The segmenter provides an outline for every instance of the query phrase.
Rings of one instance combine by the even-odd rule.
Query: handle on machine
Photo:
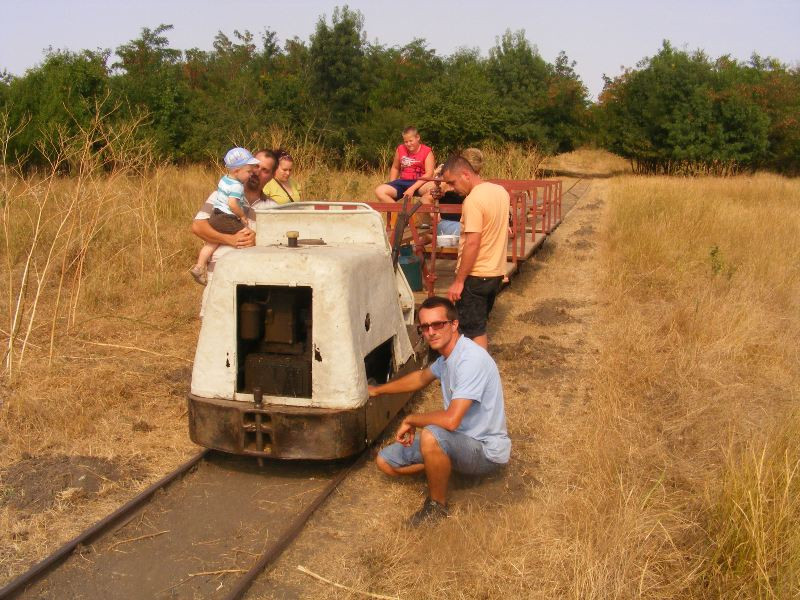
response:
[[[398,215],[394,230],[392,254],[392,262],[393,268],[396,272],[399,262],[399,256],[403,233],[411,218],[423,204],[417,201],[409,212],[408,207],[408,196],[403,196],[403,206],[402,210]]]

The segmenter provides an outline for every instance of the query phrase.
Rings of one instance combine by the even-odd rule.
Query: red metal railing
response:
[[[491,179],[490,182],[503,186],[510,194],[510,246],[507,257],[516,271],[518,263],[526,259],[527,231],[531,232],[530,243],[535,246],[538,234],[546,236],[561,222],[562,185],[560,180],[521,180]],[[434,294],[437,258],[456,259],[457,253],[437,248],[436,230],[442,214],[460,214],[463,208],[461,204],[434,204],[419,206],[417,213],[430,215],[430,231],[420,231],[416,217],[407,224],[407,230],[401,238],[401,243],[412,243],[413,252],[420,260],[425,290],[430,297]],[[392,247],[395,242],[394,225],[397,221],[396,215],[403,211],[403,203],[388,203],[366,202],[375,210],[385,215],[386,233]]]
[[[530,201],[530,210],[532,217],[532,224],[531,229],[532,239],[534,243],[536,233],[547,235],[561,222],[562,185],[560,180],[525,180],[491,179],[487,181],[503,186],[509,193],[520,192],[528,194]]]

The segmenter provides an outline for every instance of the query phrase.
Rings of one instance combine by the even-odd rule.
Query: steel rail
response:
[[[211,450],[204,449],[141,492],[135,497],[95,524],[74,538],[63,545],[53,553],[16,578],[0,589],[0,600],[16,597],[31,584],[39,580],[69,557],[72,552],[79,546],[89,543],[128,515],[137,510],[157,492],[185,474],[201,461]]]
[[[573,188],[584,179],[591,179],[593,178],[585,177],[580,177],[570,186],[571,187],[562,193],[565,194],[570,193]]]
[[[309,519],[313,514],[352,471],[357,466],[362,463],[369,451],[369,447],[351,461],[350,465],[342,469],[304,510],[281,535],[271,547],[265,550],[256,562],[244,576],[238,580],[233,590],[223,600],[240,600],[250,587],[255,579],[272,563],[277,560],[289,545],[300,533]]]

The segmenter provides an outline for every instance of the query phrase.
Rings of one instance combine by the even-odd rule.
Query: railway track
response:
[[[243,597],[253,581],[281,555],[312,515],[365,456],[368,450],[350,460],[327,463],[266,461],[262,467],[250,457],[224,455],[203,450],[94,525],[0,589],[0,598],[83,598],[87,599],[194,598],[235,599]],[[579,178],[564,191],[564,218],[591,184],[591,179]]]
[[[29,570],[0,589],[0,598],[83,598],[87,599],[196,598],[234,599],[243,597],[250,585],[283,551],[300,532],[306,522],[365,455],[336,463],[286,462],[268,461],[260,468],[252,458],[223,455],[203,450],[114,512],[85,531]]]

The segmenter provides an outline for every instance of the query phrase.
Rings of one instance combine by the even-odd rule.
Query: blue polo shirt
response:
[[[507,432],[504,408],[503,392],[499,374],[496,364],[486,350],[465,336],[461,335],[449,357],[440,356],[430,367],[432,374],[440,380],[444,403],[444,410],[448,408],[453,399],[464,399],[473,401],[456,431],[480,441],[487,460],[505,465],[510,458],[511,442]]]

